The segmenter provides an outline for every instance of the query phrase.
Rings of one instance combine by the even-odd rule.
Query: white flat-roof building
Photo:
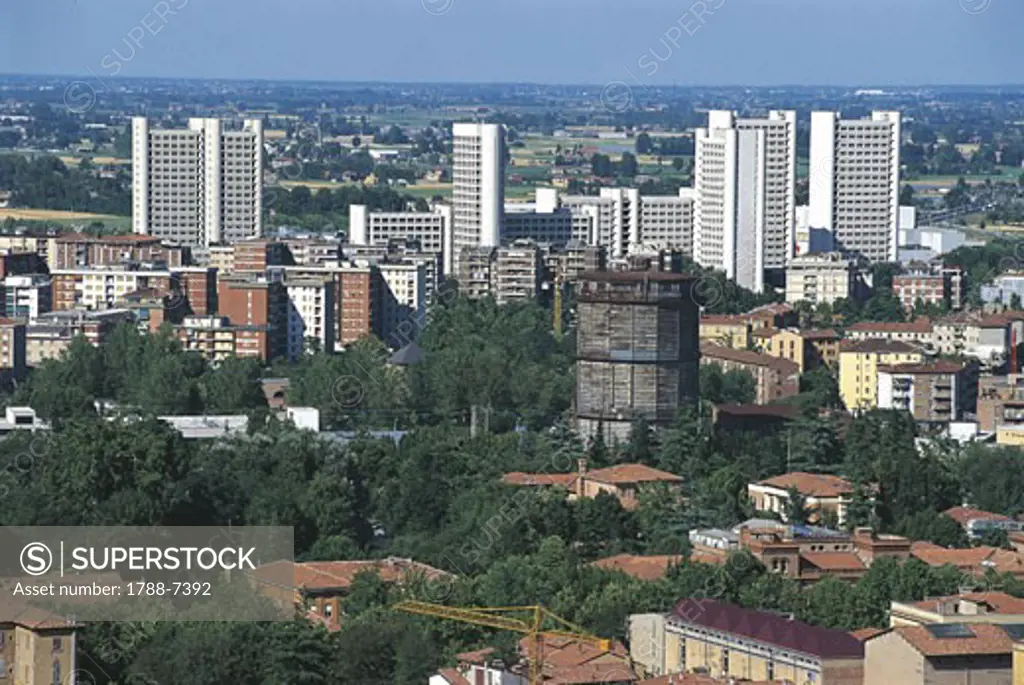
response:
[[[684,255],[693,258],[693,223],[695,191],[690,188],[681,188],[677,196],[657,196],[641,195],[640,200],[640,239],[644,246],[662,250],[680,250]]]
[[[836,112],[813,112],[811,118],[810,163],[810,226],[814,229],[825,229],[833,234],[836,248],[846,253],[862,256],[872,261],[896,261],[899,223],[901,117],[899,112],[874,112],[870,119],[843,120]]]
[[[246,120],[240,130],[228,129],[222,120],[194,118],[189,120],[187,129],[153,129],[146,117],[136,117],[132,119],[133,229],[135,233],[156,236],[178,244],[204,248],[217,243],[232,243],[257,237],[262,233],[263,146],[262,120]]]
[[[441,255],[443,274],[448,275],[453,273],[453,211],[450,205],[437,204],[428,212],[397,212],[369,211],[365,205],[350,205],[348,243],[357,246],[387,246],[395,241],[417,242],[423,252]]]
[[[469,123],[454,123],[453,128],[453,161],[452,170],[453,192],[453,247],[456,260],[460,251],[465,248],[496,247],[500,245],[504,203],[505,165],[507,156],[504,125],[498,124]]]

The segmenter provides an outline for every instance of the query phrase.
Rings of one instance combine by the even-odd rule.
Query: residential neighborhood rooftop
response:
[[[864,656],[864,646],[860,641],[846,632],[813,626],[781,615],[748,609],[714,600],[684,599],[677,604],[668,619],[745,637],[756,641],[821,658],[845,658],[858,659]]]
[[[811,497],[837,497],[854,493],[854,487],[850,482],[837,476],[825,474],[815,474],[803,472],[792,472],[764,480],[757,484],[786,490],[795,489],[803,495]]]

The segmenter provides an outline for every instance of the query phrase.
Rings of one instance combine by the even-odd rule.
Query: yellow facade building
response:
[[[848,411],[865,411],[878,407],[878,367],[884,366],[924,362],[925,356],[918,347],[904,342],[884,340],[847,341],[840,347],[839,362],[839,377],[840,395]]]
[[[19,612],[14,620],[0,621],[0,682],[8,682],[14,685],[45,685],[74,683],[76,668],[76,625],[37,609],[26,609]]]
[[[752,327],[750,321],[741,316],[721,315],[706,315],[701,318],[699,336],[701,342],[706,342],[736,349],[749,349],[752,342]]]
[[[835,330],[817,330],[783,329],[772,332],[771,335],[755,336],[759,348],[766,354],[791,361],[798,364],[802,373],[824,366],[834,366],[838,361],[841,337]]]
[[[680,601],[670,614],[640,614],[629,617],[630,656],[648,678],[680,673],[702,673],[714,678],[756,681],[784,681],[822,685],[862,685],[864,652],[862,643],[848,633],[816,627],[772,613],[755,611],[712,600],[688,599]]]

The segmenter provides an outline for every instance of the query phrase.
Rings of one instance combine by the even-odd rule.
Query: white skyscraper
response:
[[[765,131],[756,129],[737,129],[732,112],[712,111],[709,115],[708,127],[695,130],[695,155],[694,258],[700,265],[720,270],[745,288],[761,292],[764,285],[765,179]]]
[[[796,143],[796,111],[770,111],[767,118],[735,119],[735,126],[739,131],[754,130],[764,131],[764,211],[763,260],[765,270],[783,269],[792,257],[795,237]]]
[[[453,192],[453,245],[456,263],[463,248],[496,247],[500,245],[502,220],[504,208],[505,165],[506,157],[505,128],[499,124],[455,123],[453,127],[453,165],[452,170]]]
[[[709,111],[707,128],[698,129],[695,135],[695,164],[694,255],[698,263],[721,270],[742,286],[757,291],[763,290],[765,269],[781,270],[792,257],[795,233],[796,113],[791,111],[771,111],[767,118],[743,119],[728,111]]]
[[[873,261],[895,261],[897,257],[899,210],[901,117],[898,112],[874,112],[870,119],[844,120],[835,112],[813,112],[811,120],[809,228],[830,231],[836,248],[847,254],[863,256]]]
[[[248,119],[241,130],[227,129],[219,119],[190,119],[187,129],[152,129],[145,117],[137,117],[132,120],[133,144],[133,229],[135,233],[151,235],[184,245],[203,247],[218,243],[232,243],[260,236],[262,231],[263,142],[262,121]]]

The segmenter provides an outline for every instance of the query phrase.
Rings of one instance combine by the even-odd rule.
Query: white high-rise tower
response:
[[[260,236],[262,232],[263,141],[262,121],[248,119],[241,130],[227,129],[219,119],[190,119],[188,129],[153,129],[145,117],[137,117],[132,120],[133,206],[133,229],[135,233],[151,235],[184,245],[203,247],[218,243],[232,243]]]
[[[759,292],[764,288],[766,215],[766,132],[762,128],[752,127],[738,128],[733,112],[710,111],[707,127],[695,131],[695,155],[694,258],[700,265],[720,270],[743,287]]]
[[[498,124],[456,123],[453,126],[453,214],[452,218],[454,258],[458,261],[460,252],[465,248],[496,247],[500,245],[504,203],[506,149],[504,125]]]
[[[895,261],[897,257],[900,181],[901,116],[899,112],[874,112],[870,119],[844,120],[835,112],[813,112],[811,120],[809,227],[830,232],[836,249],[847,254],[861,256],[873,261]]]
[[[709,111],[707,128],[698,129],[695,136],[694,230],[694,257],[701,265],[721,270],[741,285],[758,292],[764,290],[766,269],[782,270],[792,257],[795,234],[796,113],[791,111],[771,111],[767,118],[738,118],[730,111]]]

